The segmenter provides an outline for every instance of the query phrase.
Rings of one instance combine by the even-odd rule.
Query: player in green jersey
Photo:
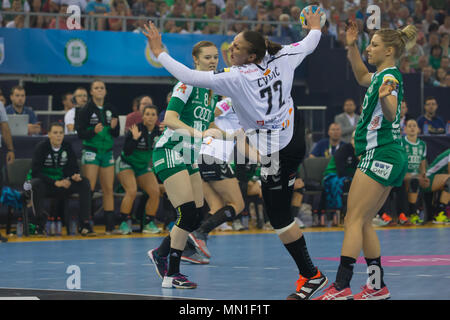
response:
[[[408,195],[409,212],[410,216],[409,220],[415,224],[419,224],[420,220],[418,213],[417,202],[419,191],[420,190],[419,186],[423,186],[427,183],[426,172],[426,158],[427,152],[426,143],[418,137],[420,130],[415,119],[410,119],[406,121],[404,130],[406,134],[402,139],[402,144],[408,156],[408,168],[404,180],[404,186]],[[400,215],[399,218],[400,224],[406,218]]]
[[[439,155],[436,158],[429,166],[426,173],[426,176],[429,180],[427,184],[424,189],[425,192],[430,192],[441,191],[439,202],[437,206],[433,223],[441,224],[446,223],[450,223],[450,218],[448,217],[450,196],[450,149],[447,149]]]
[[[406,154],[400,143],[400,107],[403,96],[402,76],[396,66],[396,62],[409,46],[415,44],[417,29],[413,26],[408,26],[401,30],[382,29],[375,32],[367,49],[369,64],[376,66],[376,72],[371,75],[362,60],[356,44],[358,35],[358,27],[354,22],[350,22],[346,34],[349,60],[356,79],[360,85],[368,87],[364,100],[362,113],[357,125],[355,136],[355,154],[361,158],[351,185],[348,198],[348,210],[345,218],[344,233],[340,262],[335,281],[318,299],[351,299],[378,300],[390,298],[390,293],[383,281],[383,271],[381,264],[380,243],[371,221],[386,200],[393,186],[401,186],[407,167],[407,159]],[[350,286],[354,265],[362,249],[368,266],[369,279],[361,292],[353,296]]]
[[[155,106],[146,106],[143,111],[142,122],[136,125],[131,126],[129,131],[126,134],[126,138],[123,150],[115,164],[117,177],[125,192],[120,208],[121,218],[121,223],[119,229],[122,234],[130,234],[132,231],[129,222],[131,219],[130,215],[136,196],[138,186],[149,195],[145,208],[145,214],[149,217],[144,226],[143,233],[159,233],[161,230],[154,225],[153,218],[156,214],[159,204],[160,194],[159,185],[151,164],[154,140],[161,134],[156,123],[158,117],[158,113]]]
[[[77,131],[79,138],[83,140],[83,145],[81,161],[83,174],[89,181],[91,186],[91,191],[95,190],[98,177],[103,195],[102,199],[106,222],[105,225],[107,234],[112,232],[114,228],[114,196],[113,192],[114,176],[114,162],[113,153],[114,137],[119,136],[120,130],[118,115],[113,106],[105,100],[107,92],[104,81],[95,80],[91,83],[91,87],[90,91],[92,98],[78,113],[77,124]]]
[[[180,273],[180,261],[189,233],[193,231],[198,227],[202,217],[201,209],[205,203],[202,188],[202,181],[198,166],[197,161],[203,137],[209,136],[216,137],[222,137],[222,131],[209,126],[214,120],[214,110],[218,99],[210,90],[190,86],[179,82],[175,87],[165,115],[164,122],[166,129],[156,143],[153,155],[153,163],[155,172],[163,183],[169,199],[176,210],[178,216],[176,222],[169,235],[162,242],[159,248],[151,250],[147,253],[155,266],[158,274],[163,280],[162,287],[173,288],[196,288],[196,283],[190,281]],[[214,43],[207,41],[201,41],[194,46],[192,53],[196,69],[204,71],[216,70],[218,62],[218,51]],[[166,262],[169,255],[169,263]]]

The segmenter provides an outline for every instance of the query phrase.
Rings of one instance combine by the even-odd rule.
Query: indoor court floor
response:
[[[296,267],[274,232],[256,230],[240,232],[215,232],[209,237],[208,246],[213,256],[209,265],[194,265],[182,263],[181,272],[189,276],[190,280],[198,283],[198,288],[193,290],[162,289],[160,280],[147,256],[147,251],[158,246],[162,240],[162,235],[100,236],[95,238],[67,237],[32,238],[19,238],[10,237],[8,242],[0,244],[0,297],[21,297],[46,299],[180,299],[247,300],[283,300],[295,290],[295,282],[298,278]],[[398,227],[378,228],[377,233],[381,242],[385,280],[393,300],[450,300],[450,225],[431,225],[402,228]],[[342,228],[310,228],[304,230],[310,254],[314,263],[328,276],[330,285],[335,279],[343,236]],[[362,258],[356,265],[352,286],[353,293],[357,293],[367,279],[365,262]]]

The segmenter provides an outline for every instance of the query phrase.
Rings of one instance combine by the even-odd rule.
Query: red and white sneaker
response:
[[[353,296],[350,287],[348,287],[342,290],[338,290],[336,287],[335,283],[334,283],[326,289],[322,295],[318,297],[313,299],[314,300],[352,300]]]
[[[354,300],[385,300],[390,298],[390,293],[386,285],[382,288],[377,290],[367,285],[363,285],[365,286],[361,287],[362,291],[359,293],[354,295]]]

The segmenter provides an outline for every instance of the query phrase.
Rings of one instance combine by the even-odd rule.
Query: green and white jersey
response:
[[[355,135],[355,150],[357,157],[365,152],[377,147],[392,143],[400,143],[400,107],[403,97],[403,80],[400,71],[395,67],[385,69],[379,73],[375,72],[372,76],[371,83],[364,97],[362,113],[358,122]],[[391,94],[397,96],[397,110],[395,119],[392,123],[384,118],[381,105],[379,98],[379,89],[385,81],[391,81],[396,84],[396,88]]]
[[[436,174],[447,174],[449,173],[448,169],[448,165],[450,162],[450,149],[448,149],[436,157],[436,159],[430,164],[426,173],[427,178]]]
[[[408,167],[407,172],[414,174],[419,174],[420,165],[424,159],[426,161],[426,151],[427,153],[426,143],[422,140],[418,138],[415,143],[409,141],[407,137],[408,136],[404,136],[401,141],[402,145],[404,148],[408,156]]]
[[[218,99],[214,94],[210,97],[211,91],[208,89],[194,87],[180,82],[173,89],[172,97],[166,110],[176,111],[179,115],[179,119],[187,125],[199,131],[204,131],[209,128],[210,123],[214,121],[214,110]],[[197,160],[202,142],[202,137],[192,137],[186,134],[184,135],[167,127],[156,143],[155,149],[163,148],[178,151],[188,163],[193,163]],[[188,149],[190,152],[190,158],[188,158],[186,152]]]

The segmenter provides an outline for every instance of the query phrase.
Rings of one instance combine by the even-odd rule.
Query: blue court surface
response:
[[[71,291],[105,292],[149,296],[157,299],[166,298],[184,298],[230,300],[283,300],[295,290],[295,282],[298,277],[296,266],[274,232],[210,235],[208,246],[213,256],[209,265],[194,265],[182,263],[180,271],[199,284],[195,290],[162,289],[160,280],[156,274],[152,263],[147,257],[148,250],[159,246],[162,237],[147,236],[137,237],[97,238],[90,239],[19,242],[12,241],[0,244],[0,288],[44,289],[49,290],[70,290],[72,270],[70,266],[78,266],[80,288]],[[450,299],[450,227],[439,227],[396,229],[381,229],[377,231],[380,240],[384,259],[385,281],[391,293],[392,299],[410,300],[415,299],[435,300]],[[335,278],[344,233],[340,231],[305,231],[306,240],[314,263],[329,277],[330,284]],[[352,282],[352,293],[358,292],[367,279],[365,263],[358,263]]]

